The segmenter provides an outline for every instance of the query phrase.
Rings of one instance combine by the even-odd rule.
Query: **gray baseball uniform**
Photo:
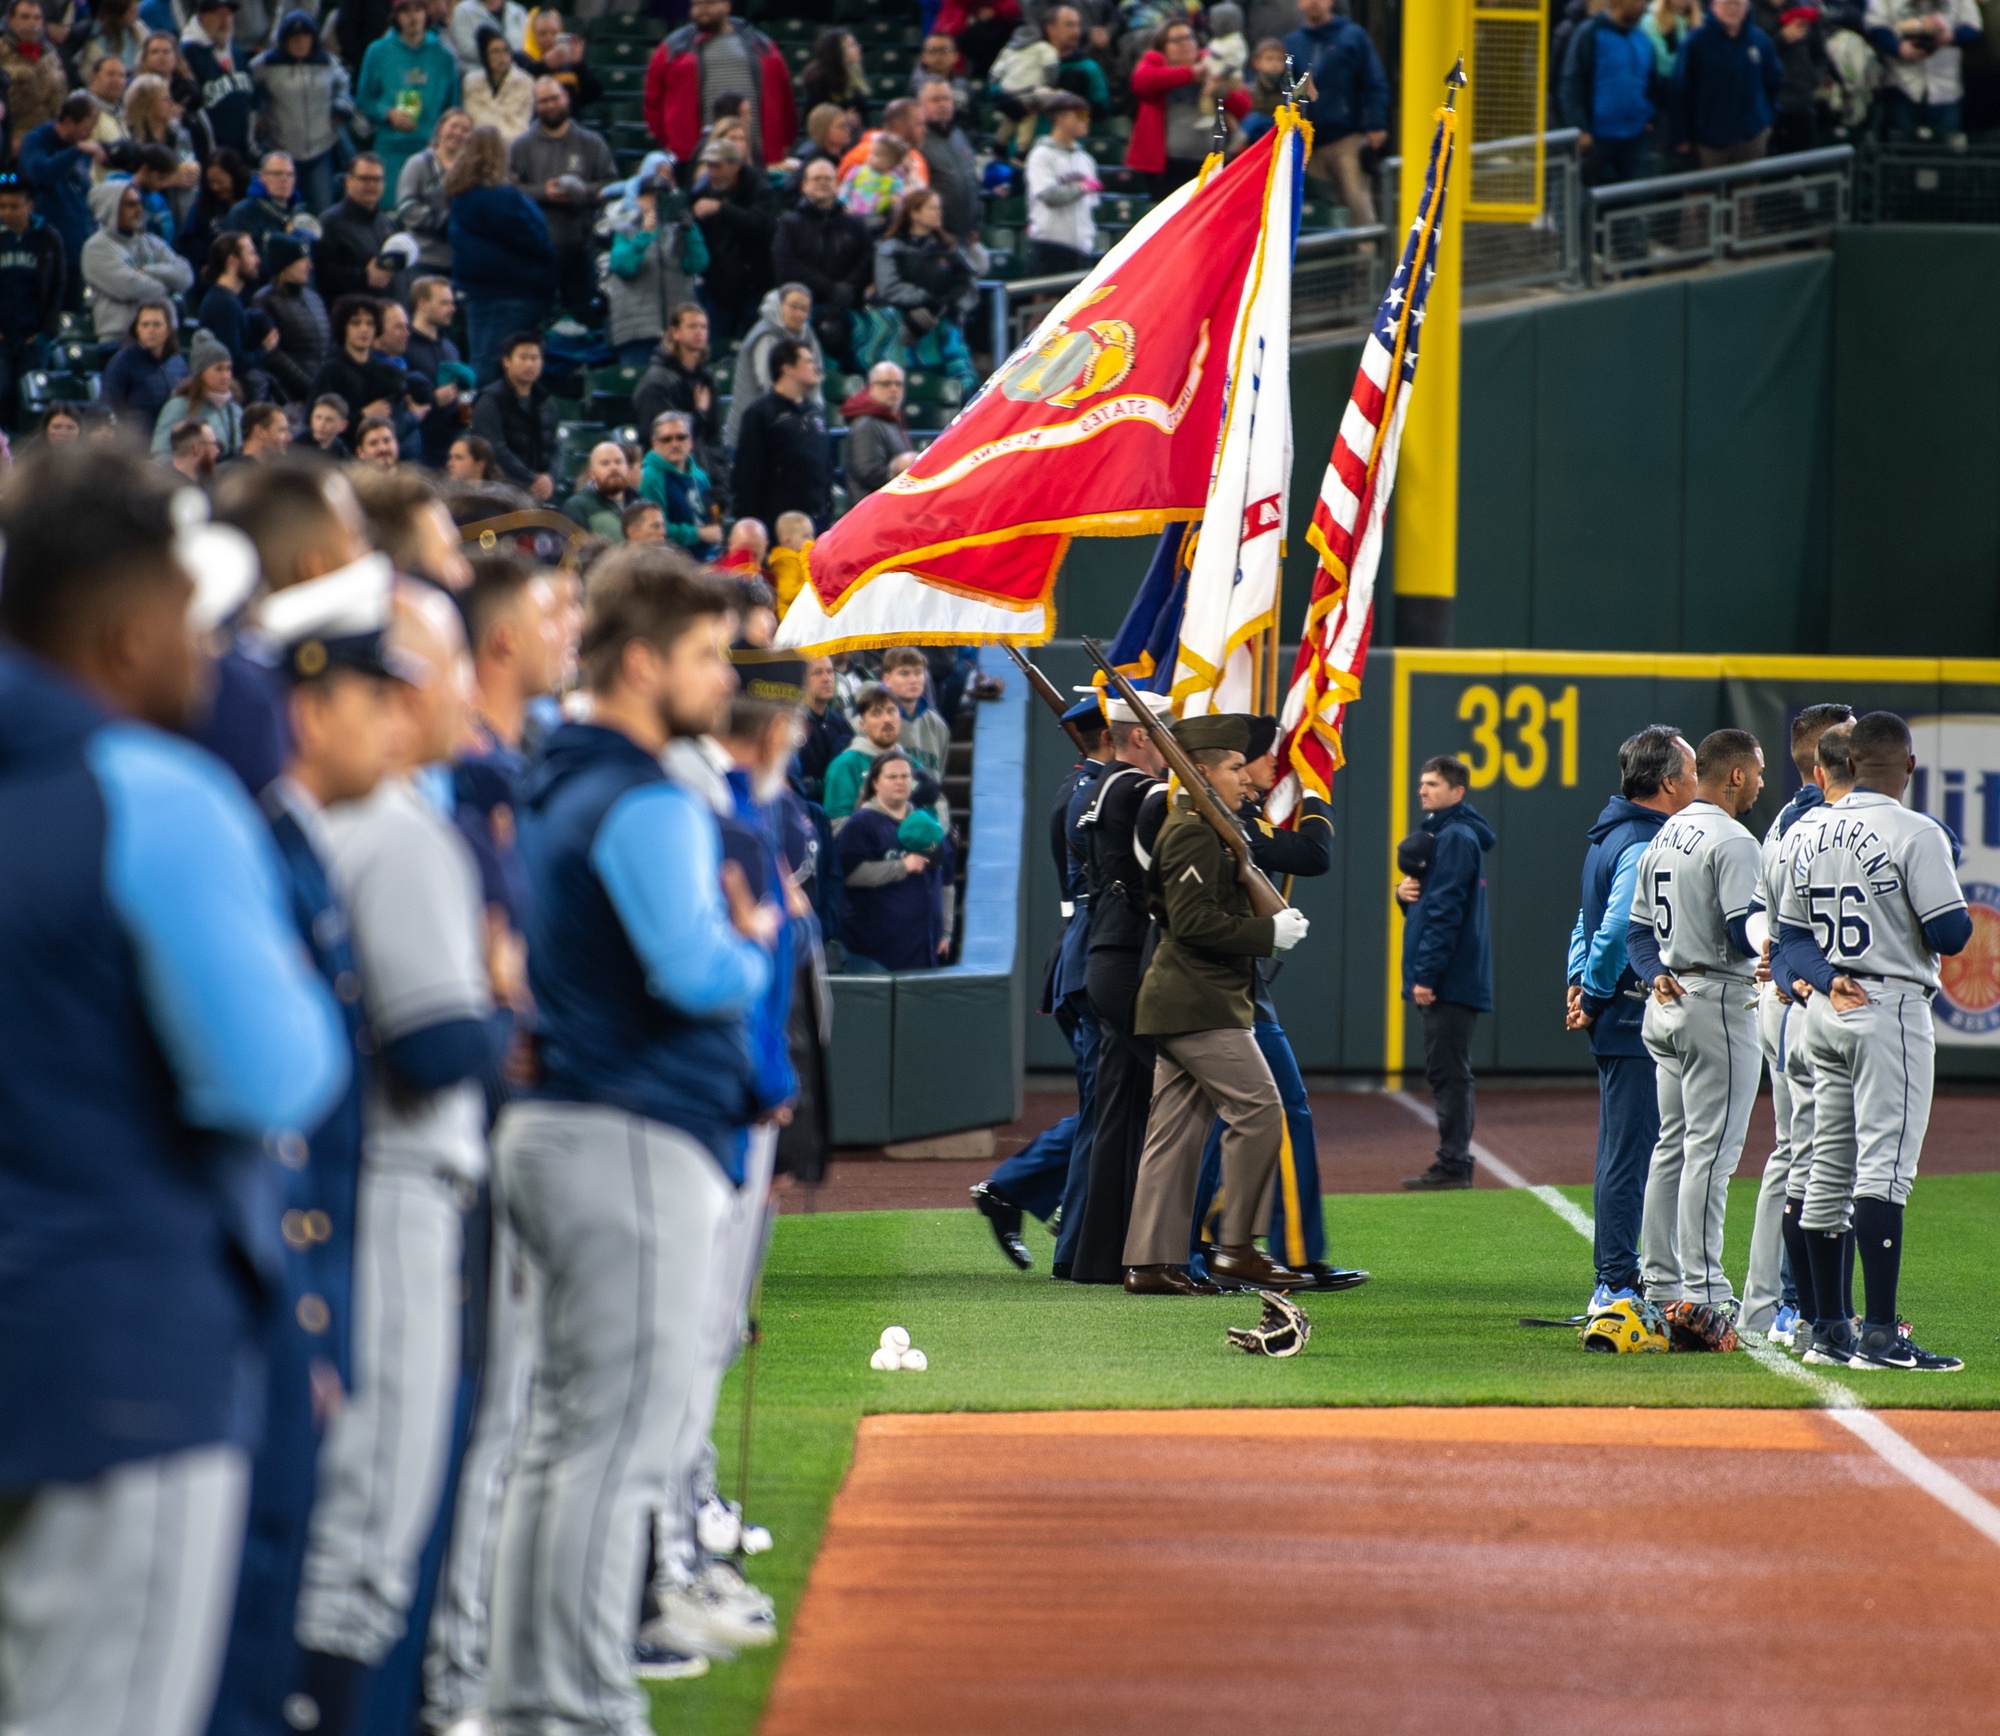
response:
[[[1785,925],[1810,929],[1834,969],[1857,980],[1869,998],[1865,1007],[1836,1013],[1828,996],[1815,994],[1808,1005],[1807,1032],[1815,1096],[1814,1154],[1801,1220],[1808,1230],[1835,1232],[1845,1227],[1857,1194],[1903,1205],[1911,1191],[1930,1112],[1936,1042],[1929,1002],[1939,983],[1938,961],[1923,933],[1924,923],[1966,905],[1952,865],[1949,839],[1935,821],[1876,791],[1856,790],[1798,825],[1809,834],[1794,853],[1780,911]]]
[[[1761,987],[1757,1011],[1758,1037],[1773,1091],[1774,1145],[1765,1165],[1756,1204],[1740,1325],[1762,1332],[1769,1330],[1782,1296],[1782,1216],[1793,1159],[1791,1085],[1786,1063],[1787,1039],[1802,1034],[1802,1024],[1794,1032],[1790,1017],[1792,1009],[1774,981]],[[1773,820],[1761,844],[1757,902],[1766,914],[1771,938],[1775,940],[1782,883],[1782,814]]]
[[[445,1471],[458,1370],[463,1213],[486,1166],[483,1097],[476,1079],[413,1097],[390,1091],[378,1069],[366,1103],[356,1238],[353,1392],[326,1433],[295,1626],[301,1646],[375,1665],[401,1636],[415,1589],[418,1558],[432,1524]],[[483,955],[482,910],[476,870],[463,840],[404,780],[394,778],[364,801],[330,809],[325,817],[333,870],[347,904],[371,1029],[379,1045],[448,1021],[489,1018],[492,1008]]]
[[[1733,1294],[1721,1261],[1727,1182],[1738,1164],[1760,1073],[1752,962],[1731,943],[1730,926],[1746,917],[1755,897],[1760,857],[1757,841],[1733,817],[1709,802],[1697,801],[1664,824],[1639,861],[1631,921],[1652,926],[1664,966],[1682,982],[1682,997],[1665,1004],[1648,998],[1642,1034],[1655,1063],[1661,1130],[1649,1170],[1641,1230],[1642,1270],[1649,1300],[1728,1304]]]

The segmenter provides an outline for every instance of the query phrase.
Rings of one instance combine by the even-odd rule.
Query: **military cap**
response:
[[[1249,745],[1244,749],[1246,760],[1257,760],[1271,752],[1277,741],[1279,733],[1279,720],[1273,716],[1249,714],[1247,718],[1249,734]]]
[[[1074,692],[1080,696],[1073,705],[1061,714],[1061,722],[1092,725],[1102,728],[1106,720],[1099,690],[1094,686],[1073,688]]]
[[[263,601],[258,612],[261,629],[282,648],[282,672],[291,681],[310,680],[336,668],[396,679],[411,679],[387,643],[392,610],[393,572],[387,556],[372,554],[320,578],[276,592]]]
[[[1173,727],[1174,740],[1186,751],[1222,750],[1246,753],[1250,743],[1250,719],[1242,714],[1211,714],[1180,719]]]

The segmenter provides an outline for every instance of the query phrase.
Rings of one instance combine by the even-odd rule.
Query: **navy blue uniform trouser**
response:
[[[1061,1120],[995,1169],[988,1182],[1004,1198],[1040,1219],[1047,1220],[1060,1204],[1063,1215],[1054,1258],[1059,1265],[1068,1263],[1081,1228],[1083,1197],[1089,1174],[1099,1027],[1083,997],[1073,997],[1057,1015],[1072,1046],[1078,1087],[1078,1112]]]
[[[1600,1115],[1594,1186],[1596,1281],[1615,1289],[1636,1285],[1640,1274],[1639,1235],[1651,1155],[1659,1137],[1659,1114],[1654,1064],[1649,1054],[1633,1056],[1598,1056]]]
[[[1285,1111],[1284,1138],[1274,1187],[1268,1241],[1272,1258],[1296,1266],[1325,1260],[1325,1238],[1314,1129],[1308,1097],[1296,1059],[1282,1025],[1259,1020],[1252,1032],[1276,1083]],[[1205,1145],[1198,1183],[1191,1237],[1191,1257],[1199,1252],[1203,1228],[1220,1185],[1222,1124],[1218,1118]]]

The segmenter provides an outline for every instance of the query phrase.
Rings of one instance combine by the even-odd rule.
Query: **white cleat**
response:
[[[771,1614],[718,1595],[702,1582],[657,1591],[660,1614],[640,1630],[640,1642],[725,1661],[741,1649],[772,1644],[777,1636],[775,1620]]]

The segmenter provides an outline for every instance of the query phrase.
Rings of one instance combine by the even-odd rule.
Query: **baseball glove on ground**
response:
[[[1705,1304],[1683,1300],[1665,1304],[1660,1310],[1667,1324],[1674,1352],[1730,1352],[1739,1348],[1732,1322],[1726,1314]]]
[[[1250,1354],[1277,1357],[1292,1357],[1304,1349],[1311,1336],[1311,1323],[1301,1308],[1286,1296],[1275,1292],[1260,1291],[1263,1310],[1259,1324],[1252,1329],[1228,1328],[1226,1335],[1229,1344]]]

